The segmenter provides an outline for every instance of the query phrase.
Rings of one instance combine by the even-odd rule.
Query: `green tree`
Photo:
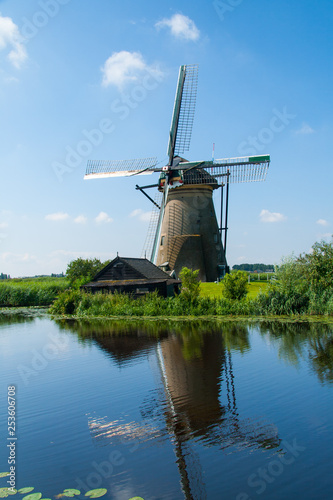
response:
[[[199,270],[193,270],[186,267],[183,267],[179,274],[179,277],[182,283],[181,290],[181,296],[188,300],[193,302],[198,299],[200,292],[200,282],[198,279]]]
[[[302,269],[304,277],[308,285],[314,293],[319,294],[329,290],[333,291],[333,241],[329,242],[321,241],[315,243],[312,247],[312,252],[306,254],[300,255],[296,262]]]
[[[222,283],[223,291],[223,295],[227,298],[235,300],[239,300],[247,296],[248,290],[247,286],[248,278],[246,271],[232,271],[231,273],[226,275],[223,279]]]
[[[66,275],[72,288],[78,288],[82,285],[92,280],[93,278],[109,261],[103,263],[98,259],[85,259],[79,258],[70,262],[67,267]]]
[[[296,258],[293,254],[289,257],[283,258],[280,265],[276,266],[275,273],[276,282],[275,279],[272,283],[271,288],[278,290],[285,295],[296,294],[294,293],[306,294],[308,290],[309,286],[305,278],[304,270],[304,266],[300,263],[299,258]]]

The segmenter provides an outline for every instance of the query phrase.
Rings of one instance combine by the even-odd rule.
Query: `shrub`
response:
[[[198,279],[199,270],[193,270],[186,267],[183,267],[179,274],[179,277],[182,283],[181,292],[182,297],[187,300],[192,302],[197,300],[199,296],[200,292],[200,282]]]
[[[235,300],[239,300],[246,297],[248,291],[247,286],[248,279],[246,271],[232,271],[231,273],[226,275],[223,279],[222,284],[223,293],[224,297],[230,299]]]
[[[83,297],[83,293],[78,290],[66,290],[59,295],[52,305],[49,310],[51,314],[62,315],[70,315],[74,314],[81,301]]]

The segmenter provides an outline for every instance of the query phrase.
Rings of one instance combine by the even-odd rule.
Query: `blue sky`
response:
[[[76,257],[108,259],[116,256],[141,256],[149,223],[150,202],[135,189],[135,184],[155,183],[154,176],[83,181],[87,159],[126,159],[156,156],[162,163],[165,159],[179,65],[199,63],[198,95],[189,160],[210,159],[214,142],[216,158],[270,153],[271,163],[265,183],[231,184],[227,257],[230,265],[245,262],[279,263],[283,256],[309,251],[315,241],[331,238],[333,231],[332,191],[333,177],[332,140],[333,124],[332,101],[333,5],[331,1],[283,0],[169,1],[45,0],[0,0],[0,162],[2,175],[0,213],[0,271],[13,277],[66,271],[67,264]]]

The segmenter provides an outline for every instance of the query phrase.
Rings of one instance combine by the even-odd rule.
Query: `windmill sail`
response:
[[[184,184],[217,184],[218,179],[230,183],[257,182],[265,180],[270,162],[270,155],[259,155],[261,156],[240,157],[220,159],[213,161],[189,162],[181,162],[176,168],[183,171],[184,179]]]
[[[142,252],[141,257],[147,258],[151,257],[154,241],[155,241],[156,231],[158,223],[160,210],[157,206],[158,204],[159,208],[162,205],[163,193],[157,190],[154,199],[155,204],[153,206],[149,223],[146,239],[143,248]]]
[[[157,164],[157,157],[150,157],[150,158],[126,160],[115,161],[101,160],[91,160],[87,162],[87,167],[84,179],[115,177],[126,176],[151,174],[156,171],[155,168]]]
[[[169,165],[172,165],[172,161],[174,156],[183,154],[184,152],[189,150],[190,141],[191,137],[195,108],[197,90],[198,74],[198,65],[185,65],[180,68],[177,88],[172,119],[170,133],[168,149]]]
[[[162,223],[165,211],[165,207],[167,202],[168,196],[169,187],[168,183],[165,183],[160,211],[156,230],[153,246],[151,257],[151,262],[156,263],[158,249],[160,240]]]

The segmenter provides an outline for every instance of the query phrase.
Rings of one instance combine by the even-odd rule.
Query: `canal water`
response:
[[[30,494],[41,493],[30,500],[61,498],[65,489],[76,489],[75,499],[85,499],[88,491],[102,488],[103,499],[127,500],[138,496],[145,500],[176,499],[248,500],[253,499],[332,499],[333,492],[333,326],[320,323],[276,322],[263,321],[255,323],[237,322],[214,323],[206,322],[98,322],[55,321],[46,317],[26,318],[16,316],[0,320],[0,409],[0,473],[10,472],[8,459],[16,459],[12,475],[0,477],[0,497],[6,496],[3,489],[12,478],[16,489],[34,488]],[[16,423],[14,435],[10,436],[8,428],[8,386],[15,401],[10,424]],[[21,500],[28,493],[19,492],[10,498]]]

